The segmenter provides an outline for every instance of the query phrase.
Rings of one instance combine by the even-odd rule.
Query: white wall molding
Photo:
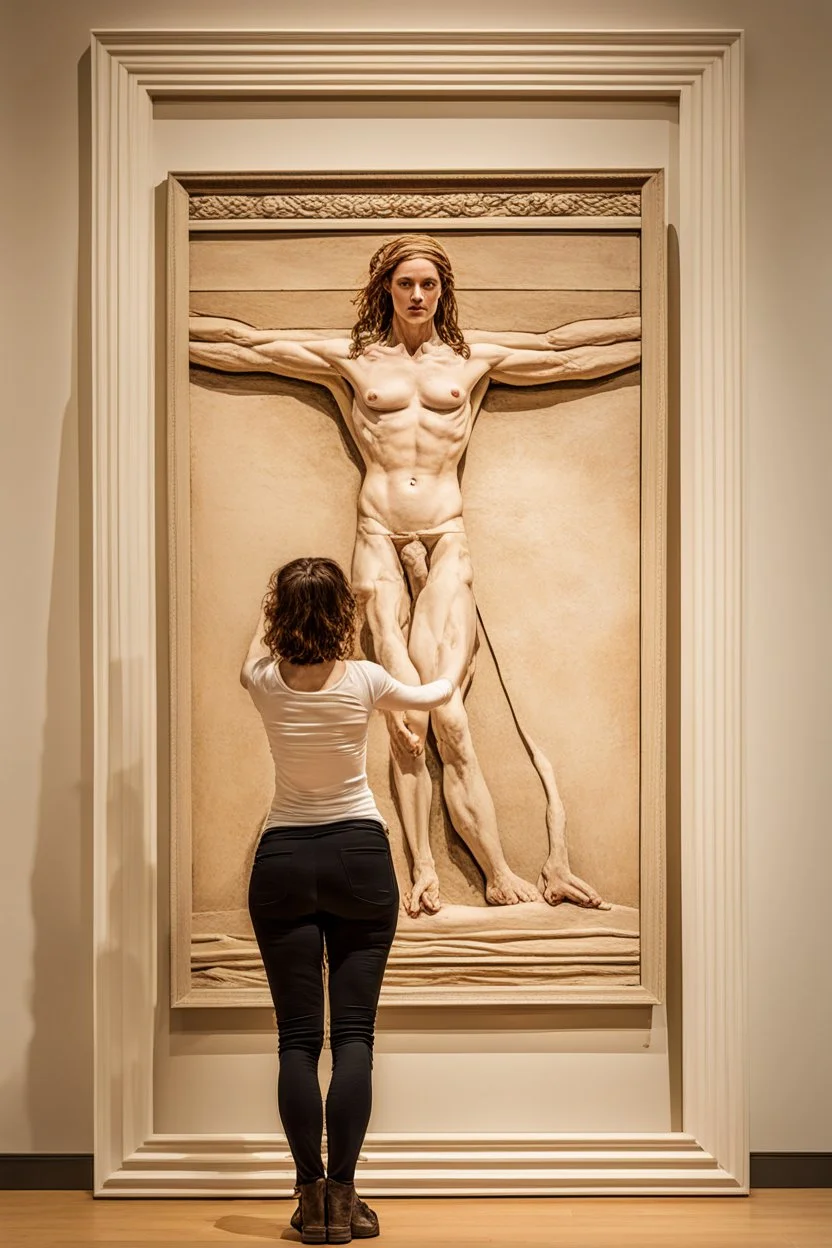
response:
[[[744,1192],[748,1179],[741,719],[742,705],[741,565],[743,260],[742,41],[736,32],[355,33],[121,31],[93,35],[93,189],[94,723],[96,1190],[101,1194],[261,1194],[289,1172],[275,1137],[222,1137],[193,1136],[174,1140],[153,1135],[153,1046],[156,1010],[168,1008],[157,992],[156,842],[157,838],[155,587],[154,236],[150,143],[153,98],[395,94],[409,98],[569,94],[676,97],[680,120],[682,691],[683,1132],[659,1136],[369,1137],[362,1189],[371,1192]]]
[[[359,1161],[357,1180],[364,1196],[451,1195],[455,1196],[622,1194],[663,1195],[718,1194],[736,1191],[736,1181],[692,1137],[681,1133],[628,1135],[588,1134],[583,1136],[512,1133],[385,1134],[368,1134]],[[164,1197],[197,1195],[266,1198],[292,1195],[296,1171],[285,1138],[271,1135],[185,1136],[158,1135],[143,1143],[104,1184],[102,1195]]]

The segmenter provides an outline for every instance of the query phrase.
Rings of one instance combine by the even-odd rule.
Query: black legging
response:
[[[322,960],[325,942],[329,968],[330,1029],[333,1070],[326,1102],[329,1177],[351,1183],[371,1112],[371,1075],[375,1017],[383,974],[396,927],[399,896],[386,834],[376,820],[360,819],[307,827],[268,829],[257,848],[249,889],[249,909],[276,1010],[279,1040],[278,1108],[297,1170],[297,1183],[307,1183],[325,1174],[321,1154],[323,1110],[317,1070],[323,1040],[324,1013]]]

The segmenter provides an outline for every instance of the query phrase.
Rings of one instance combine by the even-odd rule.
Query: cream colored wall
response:
[[[6,192],[0,201],[5,249],[3,333],[7,403],[2,418],[3,585],[5,590],[2,725],[4,847],[0,902],[6,956],[0,1058],[0,1151],[86,1151],[92,1144],[91,1078],[89,736],[88,378],[83,347],[86,334],[86,190],[76,171],[87,166],[89,27],[304,26],[310,12],[304,0],[229,4],[227,0],[74,0],[32,0],[4,15],[3,103]],[[746,807],[748,824],[752,1146],[756,1151],[832,1149],[832,1086],[823,1077],[832,1019],[827,922],[830,679],[825,643],[832,630],[832,587],[827,549],[830,526],[830,257],[822,229],[830,203],[828,49],[832,35],[832,10],[824,0],[633,0],[628,4],[519,0],[509,11],[517,28],[744,26],[747,32],[748,424],[746,443]],[[316,22],[333,28],[506,26],[505,1],[425,0],[413,11],[377,0],[319,1]],[[241,1041],[234,1020],[225,1020],[196,1063],[188,1040],[188,1079],[214,1079],[213,1049],[252,1052],[235,1060],[246,1101],[258,1094],[267,1051],[257,1035]],[[405,1060],[381,1074],[382,1101],[429,1060],[435,1078],[450,1079],[460,1054],[431,1050],[426,1059],[400,1051],[405,1025],[390,1028],[390,1056]],[[622,1052],[600,1067],[592,1041],[581,1036],[574,1059],[559,1051],[564,1082],[595,1064],[618,1087],[641,1056]],[[551,1071],[547,1046],[562,1043],[541,1032],[529,1074]],[[493,1058],[481,1036],[471,1040],[472,1068],[483,1073]],[[369,164],[380,135],[373,133],[351,148],[356,165]],[[514,159],[535,143],[536,128],[513,126]],[[497,1126],[521,1128],[532,1120],[511,1101]],[[564,1100],[563,1128],[586,1127]],[[409,124],[408,142],[423,142],[423,127]],[[301,145],[291,151],[296,168],[303,164]]]

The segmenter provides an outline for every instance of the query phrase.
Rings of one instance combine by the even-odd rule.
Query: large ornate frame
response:
[[[680,117],[681,837],[683,1004],[683,1131],[661,1134],[368,1136],[362,1178],[366,1193],[744,1193],[748,1179],[742,788],[742,604],[741,553],[743,268],[742,45],[738,32],[310,33],[307,32],[101,32],[93,36],[93,217],[94,729],[96,1192],[109,1195],[272,1194],[293,1182],[285,1151],[272,1137],[157,1136],[153,1130],[153,1044],[158,995],[157,832],[157,726],[154,351],[154,206],[150,151],[153,99],[161,94],[220,99],[260,96],[393,94],[409,98],[585,95],[674,97]]]

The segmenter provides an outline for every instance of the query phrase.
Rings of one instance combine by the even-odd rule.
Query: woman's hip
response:
[[[341,918],[372,919],[397,911],[399,896],[388,838],[384,827],[375,820],[363,818],[307,827],[286,827],[266,829],[256,851],[249,887],[249,907],[253,923],[264,917],[291,919],[316,912],[329,913]]]

